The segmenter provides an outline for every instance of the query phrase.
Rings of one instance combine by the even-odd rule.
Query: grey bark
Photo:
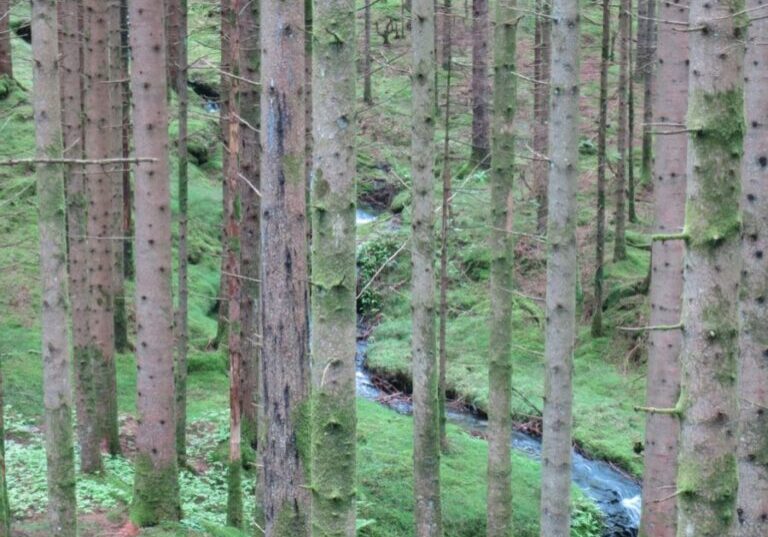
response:
[[[576,185],[578,177],[579,87],[579,0],[554,0],[553,5],[551,100],[549,141],[551,162],[548,183],[548,233],[545,351],[545,399],[543,412],[541,514],[541,537],[568,537],[570,530],[570,493],[572,418],[572,380],[574,340],[575,336],[577,253],[575,232],[576,222]]]
[[[10,0],[0,0],[0,76],[6,76],[13,79],[13,66],[11,40],[11,33],[9,25],[10,19]]]
[[[369,105],[373,103],[371,73],[372,69],[371,46],[371,0],[366,0],[364,8],[364,36],[363,59],[363,69],[364,81],[363,98],[365,103]]]
[[[616,163],[615,184],[614,250],[614,262],[626,259],[627,186],[627,157],[628,97],[630,42],[631,37],[630,4],[630,0],[621,0],[619,15],[619,64],[617,138],[617,146],[618,158]]]
[[[471,89],[472,111],[472,151],[471,158],[473,163],[483,168],[488,168],[490,156],[490,125],[489,102],[491,95],[491,86],[488,69],[490,58],[490,53],[488,42],[491,35],[488,0],[473,0],[472,35],[472,74]]]
[[[533,129],[532,146],[534,159],[532,167],[533,171],[534,191],[538,205],[537,214],[537,232],[541,235],[546,234],[548,205],[547,198],[548,163],[547,158],[549,151],[548,139],[550,95],[549,82],[551,67],[551,41],[552,25],[550,17],[551,9],[551,0],[536,0],[536,12],[534,54],[534,86]]]
[[[75,537],[77,533],[73,437],[71,409],[72,403],[71,368],[67,327],[68,304],[67,299],[64,176],[61,165],[40,163],[36,169],[38,199],[42,304],[41,313],[45,438],[47,469],[49,532],[54,537]],[[33,104],[35,127],[36,158],[62,159],[63,148],[62,137],[57,8],[54,0],[32,0],[32,31],[36,37],[32,46],[33,64]]]

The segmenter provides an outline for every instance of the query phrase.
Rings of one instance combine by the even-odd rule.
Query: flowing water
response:
[[[605,524],[604,537],[637,537],[641,507],[641,484],[605,461],[591,460],[573,450],[572,457],[572,481],[589,497],[593,500],[604,514]],[[370,372],[365,367],[367,340],[359,335],[356,358],[357,370],[357,393],[360,397],[380,402],[384,393],[374,385]],[[448,419],[469,432],[482,435],[487,429],[487,420],[468,411],[447,411]],[[511,448],[538,460],[541,454],[541,440],[521,432],[514,432],[510,440]],[[400,399],[390,399],[384,405],[399,413],[409,415],[413,411],[410,403]],[[357,223],[362,224],[370,222],[375,219],[373,215],[358,208],[357,215]],[[358,333],[363,334],[362,326]]]

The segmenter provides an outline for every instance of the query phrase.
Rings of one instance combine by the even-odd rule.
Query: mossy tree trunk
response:
[[[230,192],[224,210],[224,256],[225,260],[223,278],[226,283],[227,317],[227,347],[229,360],[230,424],[228,470],[227,524],[233,527],[242,528],[244,522],[241,484],[242,480],[241,417],[242,413],[241,372],[242,366],[240,313],[241,301],[239,188],[239,162],[240,142],[239,95],[240,87],[239,76],[240,36],[238,19],[241,8],[241,0],[230,0],[229,8],[224,15],[230,17],[227,25],[230,30],[226,41],[232,77],[229,83],[229,114],[227,138],[228,166],[225,172],[226,189]]]
[[[96,420],[96,396],[94,391],[92,354],[89,350],[90,346],[88,303],[88,251],[86,246],[87,226],[87,203],[84,167],[71,164],[64,169],[67,206],[67,227],[69,234],[68,276],[72,323],[74,376],[77,414],[77,430],[81,470],[85,473],[93,473],[102,470],[100,442]],[[82,77],[82,4],[80,0],[66,0],[58,4],[59,25],[60,63],[63,144],[66,149],[64,156],[68,158],[83,158]]]
[[[129,0],[133,60],[131,78],[133,105],[134,146],[137,156],[158,159],[136,165],[136,247],[137,384],[137,400],[138,428],[136,438],[137,453],[135,466],[134,495],[130,513],[132,521],[139,526],[154,525],[162,521],[180,519],[180,509],[175,431],[173,304],[171,292],[172,262],[168,121],[166,44],[163,4],[152,0]]]
[[[122,99],[122,156],[126,159],[130,158],[132,133],[131,126],[131,95],[129,73],[128,74],[130,57],[128,10],[127,0],[119,0],[120,8],[121,51],[122,55],[121,61]],[[122,234],[124,238],[122,242],[123,256],[123,272],[125,278],[132,278],[134,274],[133,251],[133,224],[132,220],[133,202],[133,196],[131,182],[131,167],[124,164],[122,178],[123,194],[122,198],[123,206],[122,214],[123,220]],[[133,350],[129,340],[127,350]]]
[[[12,58],[11,35],[9,21],[10,23],[10,0],[0,0],[0,77],[5,76],[13,78],[13,63]]]
[[[2,365],[0,362],[0,537],[10,537],[10,526],[11,520],[10,507],[8,499],[6,476],[4,422],[4,398],[2,369]]]
[[[372,69],[371,46],[371,0],[365,0],[364,13],[364,35],[363,58],[363,74],[364,78],[363,85],[363,99],[365,103],[369,105],[373,104],[372,87]]]
[[[435,123],[435,56],[434,43],[435,21],[433,0],[412,0],[412,60],[413,64],[412,87],[412,143],[411,152],[413,201],[412,210],[412,307],[413,326],[412,349],[414,420],[414,484],[416,537],[442,537],[442,526],[440,487],[440,458],[438,376],[435,324],[434,216],[434,194],[433,175],[435,155],[434,137]]]
[[[310,368],[308,342],[308,289],[305,152],[306,148],[305,61],[305,0],[293,0],[289,2],[265,2],[261,9],[262,86],[261,103],[261,181],[261,282],[262,354],[261,383],[264,418],[261,455],[266,537],[301,537],[310,535],[309,444],[309,413]]]
[[[85,165],[85,181],[88,207],[87,222],[88,315],[90,340],[87,348],[91,355],[96,402],[95,408],[100,438],[108,442],[117,428],[117,411],[114,360],[114,296],[113,217],[114,174],[110,166],[96,163]],[[109,4],[96,0],[83,0],[84,22],[83,70],[84,76],[83,106],[84,118],[84,149],[86,158],[96,160],[115,157],[114,150],[110,105],[111,93],[109,81]]]
[[[442,5],[442,45],[441,50],[442,54],[442,58],[441,62],[442,68],[448,70],[453,57],[452,49],[453,47],[453,23],[452,0],[443,0]]]
[[[471,91],[472,115],[472,147],[471,160],[474,165],[487,169],[490,164],[490,122],[489,103],[491,96],[491,87],[489,71],[490,52],[488,42],[491,36],[488,0],[473,0],[472,33],[472,68]]]
[[[75,467],[71,410],[72,404],[71,368],[68,335],[64,176],[61,164],[39,164],[36,171],[38,200],[38,226],[40,241],[40,266],[42,289],[42,304],[41,313],[45,440],[47,467],[49,534],[54,537],[76,537]],[[54,0],[32,0],[31,29],[35,37],[32,47],[33,63],[33,99],[36,151],[37,158],[62,158],[63,151],[60,88],[57,6]]]
[[[545,347],[545,395],[543,413],[541,504],[541,537],[567,537],[570,532],[570,493],[572,426],[572,380],[576,306],[576,288],[578,268],[575,230],[576,226],[576,193],[578,174],[579,92],[579,0],[554,0],[552,11],[552,64],[549,144],[550,148],[550,169],[548,183],[548,232]]]
[[[635,112],[635,94],[634,81],[631,75],[633,67],[633,42],[631,29],[632,25],[630,17],[630,32],[628,64],[627,70],[628,74],[627,118],[627,220],[632,223],[638,223],[635,203],[636,191],[634,155]],[[632,2],[629,0],[628,10],[632,10]]]
[[[491,172],[491,222],[490,249],[492,257],[490,287],[491,311],[489,372],[489,427],[487,537],[510,537],[512,533],[512,497],[510,440],[512,432],[511,411],[511,383],[512,379],[511,338],[514,276],[513,247],[515,152],[514,120],[517,100],[516,57],[517,22],[516,0],[499,0],[496,6],[493,116]]]
[[[243,120],[240,131],[241,146],[239,168],[244,180],[240,181],[240,195],[242,211],[240,247],[240,269],[242,277],[241,310],[241,346],[242,354],[241,385],[243,442],[255,450],[257,446],[258,430],[258,377],[261,348],[261,331],[259,321],[260,277],[260,152],[258,127],[260,123],[260,87],[252,84],[243,84],[240,94],[240,107]],[[259,18],[260,0],[253,0],[248,3],[248,7],[242,10],[238,19],[241,37],[240,56],[240,74],[247,80],[258,81],[260,76],[260,33],[258,24]]]
[[[602,313],[603,305],[605,230],[606,180],[606,168],[608,96],[608,75],[610,40],[610,0],[603,0],[602,11],[602,25],[599,106],[597,161],[597,199],[595,248],[594,305],[594,309],[592,318],[591,333],[593,337],[601,337],[603,333]]]
[[[355,185],[355,150],[356,118],[355,107],[356,61],[355,0],[315,0],[313,18],[315,34],[313,49],[313,109],[314,157],[312,179],[312,317],[311,350],[313,359],[312,374],[312,524],[313,535],[325,537],[355,537],[356,484],[355,479],[356,423],[355,374],[356,336],[355,215],[356,198]]]
[[[178,99],[178,202],[179,206],[178,225],[178,303],[175,320],[177,343],[175,369],[176,427],[176,446],[178,461],[181,466],[186,464],[187,385],[188,361],[188,256],[188,151],[187,145],[188,125],[188,108],[189,104],[187,83],[188,63],[187,38],[188,19],[187,14],[187,0],[180,0],[171,4],[173,8],[179,10],[179,14],[174,14],[172,20],[177,19],[176,37],[178,41],[178,68],[169,70],[177,76],[170,82],[174,84]]]
[[[739,306],[740,316],[740,364],[738,381],[740,406],[738,444],[738,479],[737,512],[732,535],[743,537],[755,537],[768,535],[768,416],[765,412],[768,407],[768,336],[766,330],[768,286],[768,267],[765,256],[768,249],[768,151],[766,115],[768,108],[768,53],[765,43],[768,38],[768,21],[760,16],[763,4],[758,0],[749,0],[745,6],[754,16],[748,30],[747,51],[744,64],[746,131],[742,169],[742,193],[741,202],[743,223],[742,242],[743,265]]]
[[[653,158],[652,145],[653,147],[652,125],[654,114],[654,95],[655,71],[657,39],[656,0],[639,0],[637,11],[638,16],[637,33],[637,48],[635,73],[642,78],[643,94],[643,115],[641,168],[640,179],[643,184],[648,185],[651,181]],[[685,17],[675,8],[676,19],[665,19],[683,21]],[[667,31],[659,27],[658,32]],[[661,9],[665,7],[662,2]],[[663,68],[659,63],[659,69]]]
[[[532,166],[535,196],[538,204],[537,213],[537,232],[541,235],[546,234],[547,222],[547,202],[548,158],[549,148],[548,141],[549,109],[550,95],[548,82],[550,77],[551,65],[551,39],[552,25],[550,17],[551,7],[551,0],[537,0],[535,4],[536,12],[534,44],[534,60],[533,115],[534,119],[533,126],[532,146],[534,159]]]
[[[678,475],[678,535],[709,537],[727,535],[736,512],[737,472],[736,450],[738,410],[736,384],[738,365],[738,291],[740,275],[740,172],[744,127],[743,102],[743,21],[734,20],[734,13],[742,11],[744,4],[738,0],[711,3],[707,0],[692,0],[689,9],[690,52],[687,126],[689,130],[687,160],[687,190],[685,230],[688,239],[684,262],[682,376],[681,395],[678,405],[681,421]]]
[[[653,190],[654,231],[660,234],[679,233],[684,225],[685,206],[687,137],[680,127],[685,124],[688,90],[688,34],[669,24],[662,24],[659,28],[657,80],[664,91],[657,94],[653,108],[659,132],[679,132],[656,137]],[[645,537],[675,537],[677,528],[676,497],[671,496],[676,486],[679,421],[676,416],[662,413],[649,413],[646,418],[644,456],[643,502],[640,533]],[[683,243],[679,241],[653,241],[651,254],[650,309],[649,325],[673,325],[680,322],[683,281]],[[680,331],[670,330],[663,331],[655,330],[648,334],[648,361],[646,403],[648,407],[669,408],[676,406],[680,391],[680,373],[679,360],[682,338]],[[660,18],[668,20],[685,20],[689,2],[682,1],[678,4],[667,2],[660,3]]]
[[[626,259],[627,184],[627,150],[628,128],[628,98],[630,41],[631,35],[630,0],[621,0],[619,10],[618,34],[619,46],[619,63],[617,136],[617,146],[618,158],[616,162],[615,185],[614,249],[613,257],[615,262]]]

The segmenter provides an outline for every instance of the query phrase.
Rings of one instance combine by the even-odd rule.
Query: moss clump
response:
[[[243,501],[242,494],[242,466],[240,460],[228,462],[227,475],[227,525],[233,527],[242,529],[244,526]]]
[[[156,467],[147,454],[138,454],[135,461],[135,475],[133,500],[130,510],[130,518],[133,523],[141,527],[152,526],[156,525],[163,521],[178,521],[181,517],[181,510],[179,498],[179,488],[176,461],[174,457],[165,467]]]
[[[2,75],[0,78],[0,100],[3,100],[9,97],[12,92],[15,85],[14,80],[6,75]]]
[[[735,508],[735,502],[738,485],[737,462],[734,454],[726,454],[719,458],[705,463],[691,457],[685,457],[680,463],[678,471],[678,489],[680,493],[680,508],[687,511],[699,511],[706,510],[710,512],[705,525],[697,528],[697,537],[717,537],[728,534],[731,521]],[[702,516],[696,518],[702,521]]]
[[[743,110],[743,93],[737,89],[712,93],[696,91],[690,97],[687,123],[693,132],[690,146],[695,156],[694,172],[697,177],[698,188],[690,193],[686,207],[686,229],[691,246],[714,247],[726,240],[737,238],[741,230],[740,205],[740,167],[745,129]]]

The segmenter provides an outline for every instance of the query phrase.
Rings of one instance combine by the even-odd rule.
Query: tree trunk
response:
[[[441,62],[443,69],[448,70],[452,59],[452,33],[453,23],[452,0],[443,0],[442,11],[443,18],[442,39],[442,60]]]
[[[6,480],[6,473],[4,431],[4,398],[2,370],[0,364],[0,537],[10,537],[10,525],[11,519]]]
[[[768,20],[755,15],[748,29],[747,51],[744,67],[745,89],[744,93],[747,128],[744,143],[744,159],[742,165],[742,195],[741,202],[743,223],[742,246],[743,266],[739,306],[740,318],[740,338],[739,397],[740,407],[738,445],[738,475],[737,518],[732,535],[743,537],[756,537],[768,534],[768,521],[765,516],[768,511],[768,459],[764,450],[768,432],[768,418],[765,414],[768,404],[768,336],[765,329],[767,314],[765,299],[768,288],[768,269],[764,257],[768,244],[768,184],[765,173],[768,168],[765,118],[768,107],[768,75],[765,71],[768,53],[764,44],[768,35]],[[745,6],[758,14],[762,5],[758,0],[750,0]]]
[[[372,88],[372,83],[371,79],[372,75],[371,40],[371,0],[366,0],[364,8],[364,44],[363,59],[364,83],[363,98],[365,103],[369,105],[373,105]]]
[[[447,420],[446,413],[447,333],[448,307],[448,233],[451,205],[451,172],[449,143],[450,139],[450,105],[452,72],[451,61],[449,57],[446,81],[445,112],[442,182],[442,192],[440,248],[439,303],[438,358],[438,387],[439,409],[439,430],[441,451],[445,453],[449,448],[446,429]]]
[[[228,41],[232,79],[229,84],[229,116],[227,137],[228,167],[225,171],[226,188],[229,192],[223,216],[224,220],[224,246],[225,270],[222,276],[226,283],[226,296],[228,308],[227,318],[230,394],[230,425],[228,473],[227,525],[242,529],[244,521],[241,482],[242,451],[241,446],[241,416],[242,412],[241,387],[241,373],[242,359],[240,339],[241,330],[240,321],[241,285],[239,257],[240,253],[240,226],[238,210],[239,154],[240,147],[239,92],[240,36],[238,19],[241,8],[240,0],[230,0],[230,5],[226,14],[229,18],[228,26],[229,30]]]
[[[472,74],[471,89],[472,111],[472,152],[471,159],[474,164],[486,170],[490,164],[490,125],[489,102],[491,95],[491,87],[488,69],[490,55],[488,40],[491,33],[488,8],[488,0],[473,0],[472,37]]]
[[[676,488],[679,421],[676,416],[662,413],[649,413],[646,419],[644,453],[643,500],[640,535],[650,537],[675,537],[677,524],[676,497],[670,497]],[[663,234],[679,232],[683,227],[685,210],[687,138],[684,132],[659,136],[656,140],[654,171],[654,232]],[[659,26],[659,48],[658,79],[665,92],[657,94],[654,109],[656,123],[668,123],[669,127],[657,126],[658,131],[679,131],[685,122],[688,93],[688,33],[679,31],[672,25],[664,24]],[[653,241],[651,254],[650,311],[649,325],[674,325],[680,321],[683,280],[683,243],[679,241]],[[646,405],[650,407],[669,408],[676,406],[680,392],[680,371],[679,360],[682,338],[680,331],[651,331],[648,337],[648,361]],[[662,1],[660,17],[667,20],[685,20],[688,2],[677,4]]]
[[[13,73],[11,39],[11,33],[9,24],[10,18],[10,0],[0,0],[0,77],[5,76],[13,79]]]
[[[355,386],[356,325],[355,228],[355,136],[356,132],[355,95],[356,74],[355,69],[355,0],[315,0],[313,22],[316,34],[313,49],[313,97],[314,163],[312,189],[312,283],[312,329],[311,338],[313,401],[312,410],[312,526],[315,535],[355,537],[355,493],[356,409]]]
[[[182,52],[181,49],[183,45],[182,41],[186,41],[186,37],[182,32],[182,23],[181,18],[187,14],[183,11],[182,0],[165,0],[166,12],[166,30],[167,48],[168,78],[170,86],[176,91],[178,91],[179,72],[183,69],[181,56]]]
[[[178,113],[178,198],[179,207],[178,228],[178,306],[176,318],[177,346],[175,369],[176,428],[176,448],[179,465],[183,467],[186,463],[187,386],[188,364],[187,360],[188,348],[188,259],[188,151],[187,147],[188,125],[188,107],[189,103],[187,81],[188,64],[187,37],[188,20],[187,13],[187,0],[181,0],[173,5],[178,11],[178,28],[176,34],[178,40],[178,68],[175,72],[177,78],[171,81],[175,86],[179,104]]]
[[[550,0],[537,0],[536,5],[535,39],[534,50],[534,84],[533,91],[534,95],[533,124],[533,170],[534,190],[538,205],[537,214],[537,233],[543,236],[546,232],[547,226],[547,183],[549,170],[548,161],[549,146],[548,141],[550,88],[549,83],[551,67],[551,39],[552,25],[550,17],[551,9]]]
[[[627,106],[628,110],[627,121],[627,218],[630,223],[637,223],[637,219],[635,203],[635,185],[634,162],[634,145],[635,115],[634,82],[631,74],[633,69],[632,50],[631,18],[630,21],[630,31],[628,63],[628,87]],[[630,13],[632,8],[632,1],[629,0],[629,7]]]
[[[551,114],[549,141],[551,162],[548,183],[548,234],[545,348],[545,401],[543,411],[541,509],[541,537],[568,537],[570,530],[570,495],[572,424],[572,381],[576,304],[577,247],[575,234],[576,220],[576,192],[578,176],[579,90],[579,0],[554,0],[552,12],[553,29],[552,39]]]
[[[120,0],[121,33],[122,69],[121,77],[123,89],[122,116],[122,158],[130,158],[132,133],[131,124],[131,93],[128,69],[130,58],[130,52],[128,22],[128,11],[127,0]],[[131,184],[131,167],[124,164],[122,177],[123,189],[123,234],[124,238],[122,246],[123,250],[123,270],[125,279],[134,277],[133,254],[133,243],[132,202],[133,198]],[[129,341],[128,343],[129,350],[133,350]]]
[[[435,66],[434,35],[435,28],[434,7],[432,0],[413,0],[412,58],[413,62],[412,107],[412,174],[413,190],[412,223],[412,310],[413,324],[412,349],[414,421],[414,484],[416,537],[442,537],[442,525],[440,487],[440,453],[438,385],[438,366],[436,352],[435,325],[434,218],[434,198],[433,171],[435,155],[434,139],[435,117],[435,99],[434,88]]]
[[[624,260],[626,256],[626,195],[627,151],[628,89],[629,75],[628,70],[630,49],[629,48],[631,28],[629,13],[630,5],[629,0],[621,0],[619,16],[619,63],[617,141],[618,158],[616,164],[615,183],[614,256],[614,262]]]
[[[643,184],[650,184],[651,180],[653,160],[652,148],[653,140],[652,134],[653,110],[654,64],[655,60],[657,35],[656,30],[656,0],[638,0],[638,40],[635,72],[641,74],[643,85],[643,118],[642,141],[641,180]],[[674,13],[676,18],[667,20],[686,20],[676,9]]]
[[[262,34],[262,55],[261,136],[263,152],[261,164],[262,189],[261,208],[262,353],[261,382],[265,427],[262,460],[266,537],[300,537],[310,535],[310,494],[305,472],[311,462],[307,460],[309,396],[310,380],[308,342],[308,290],[305,151],[306,147],[305,63],[304,0],[289,2],[266,2],[261,9],[261,28],[270,30]]]
[[[87,263],[89,275],[88,287],[89,349],[92,359],[96,402],[95,406],[100,438],[109,442],[117,428],[117,408],[114,372],[114,297],[113,216],[114,174],[111,167],[101,164],[90,164],[85,166],[85,177],[88,205],[86,248],[88,252]],[[111,123],[111,93],[109,81],[109,12],[108,5],[98,0],[83,0],[84,28],[83,69],[85,85],[84,90],[84,148],[86,158],[95,160],[115,157]]]
[[[258,133],[260,118],[260,89],[257,85],[244,84],[240,93],[240,104],[243,121],[240,132],[241,144],[239,169],[245,179],[239,182],[242,213],[241,222],[240,267],[242,278],[241,308],[242,386],[241,392],[242,406],[242,437],[244,442],[253,449],[257,449],[258,427],[258,377],[260,357],[261,333],[259,321],[260,273],[260,203],[259,192],[261,187],[260,174],[260,151]],[[258,81],[260,76],[259,19],[260,1],[250,1],[248,8],[242,10],[239,19],[241,40],[240,55],[240,68],[242,76],[249,80]]]
[[[69,345],[67,330],[67,294],[65,216],[63,210],[65,202],[62,165],[41,163],[36,167],[38,202],[38,225],[40,241],[40,262],[42,286],[42,351],[45,418],[44,422],[47,468],[49,534],[53,537],[76,537],[76,524],[75,469],[71,408],[72,396]],[[54,0],[34,0],[32,4],[31,29],[35,36],[32,47],[33,63],[33,101],[35,128],[36,154],[38,158],[63,158],[60,87],[57,9]]]
[[[135,152],[139,157],[157,158],[156,162],[142,162],[136,166],[136,239],[137,393],[138,428],[136,438],[137,453],[135,465],[134,497],[131,509],[131,519],[139,526],[153,525],[165,520],[178,520],[180,512],[175,430],[173,307],[171,289],[171,225],[168,141],[167,69],[163,4],[152,0],[129,0],[130,19],[132,23],[131,44],[134,62],[131,77]]]
[[[687,201],[685,213],[686,251],[684,263],[682,376],[681,397],[677,407],[682,415],[677,488],[679,492],[678,532],[704,537],[727,535],[736,507],[737,481],[736,436],[738,409],[735,384],[738,370],[738,299],[741,219],[739,214],[741,153],[744,132],[743,99],[743,38],[731,14],[744,8],[741,2],[711,4],[706,0],[695,0],[690,3],[690,28],[705,28],[689,33],[690,59],[687,125],[689,130],[687,161]]]
[[[603,0],[602,11],[602,28],[599,105],[598,136],[597,158],[598,162],[597,171],[597,206],[595,248],[596,264],[594,280],[594,308],[591,329],[592,337],[601,337],[603,333],[602,315],[603,299],[605,234],[606,174],[607,143],[608,83],[609,52],[610,44],[610,22],[611,18],[610,5],[610,0]]]
[[[101,472],[102,466],[98,429],[96,422],[96,397],[94,384],[92,355],[89,350],[90,341],[88,307],[88,251],[86,247],[87,225],[87,214],[84,167],[75,165],[64,168],[66,188],[67,212],[67,227],[69,235],[68,277],[72,319],[74,377],[76,394],[77,424],[81,471],[85,473]],[[58,4],[60,53],[63,143],[67,149],[64,153],[65,158],[83,158],[82,83],[82,40],[82,5],[80,0],[68,0]]]
[[[509,537],[512,533],[512,506],[510,440],[512,432],[511,413],[511,377],[512,373],[511,344],[512,313],[514,277],[513,247],[515,152],[514,120],[517,99],[516,58],[517,21],[516,0],[499,0],[496,7],[494,77],[494,110],[491,171],[491,222],[490,249],[492,257],[490,283],[491,311],[489,373],[489,404],[487,537]]]

